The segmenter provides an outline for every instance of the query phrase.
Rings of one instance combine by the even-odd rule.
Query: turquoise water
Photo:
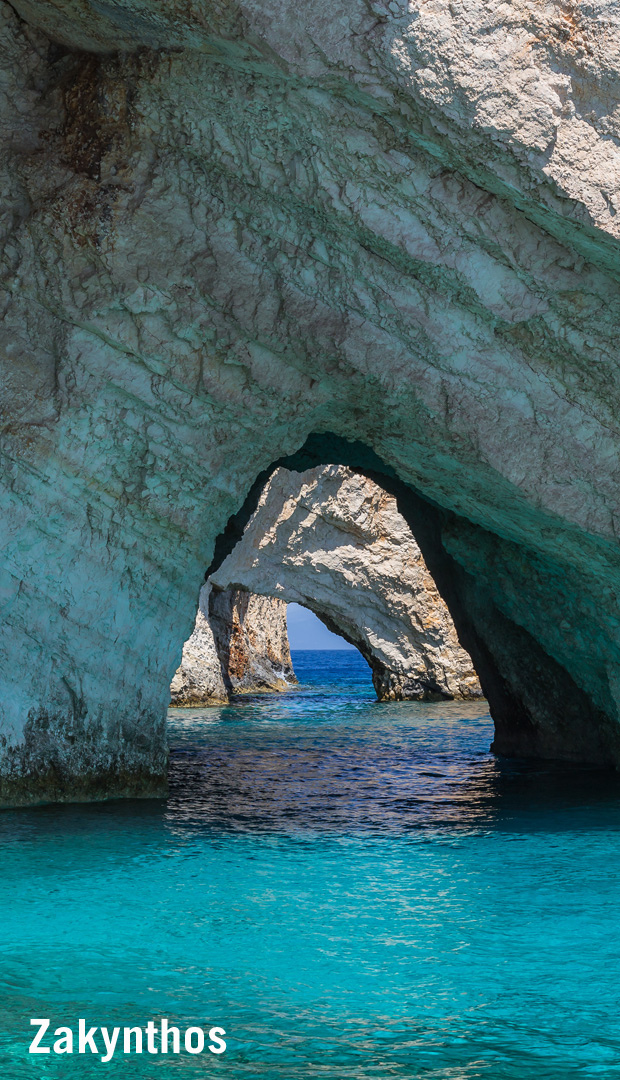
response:
[[[620,780],[612,773],[500,761],[488,752],[492,731],[484,704],[374,703],[367,666],[356,653],[297,653],[293,661],[303,685],[297,692],[245,700],[235,707],[171,711],[171,792],[168,800],[12,811],[0,815],[1,905],[0,1078],[217,1078],[221,1080],[383,1080],[420,1077],[426,1080],[568,1080],[579,1077],[620,1077],[618,828],[620,824]],[[53,1025],[142,1025],[163,1015],[185,1027],[193,1023],[226,1028],[228,1048],[224,1055],[115,1057],[108,1065],[91,1055],[28,1057],[30,1017],[50,1017]]]

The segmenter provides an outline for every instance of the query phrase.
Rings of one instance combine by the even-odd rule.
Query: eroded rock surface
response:
[[[181,662],[171,682],[170,689],[171,705],[176,706],[190,706],[228,703],[229,693],[209,616],[209,606],[210,586],[206,585],[201,589],[199,605],[193,632],[184,645]]]
[[[181,663],[171,682],[171,705],[176,706],[193,706],[227,703],[233,694],[283,690],[297,683],[292,666],[286,620],[286,603],[280,599],[255,595],[235,589],[213,590],[209,582],[202,587],[194,630],[184,646]]]
[[[506,752],[604,762],[620,761],[619,260],[617,212],[620,136],[618,14],[614,3],[472,3],[255,0],[223,4],[180,0],[18,0],[1,6],[0,171],[3,303],[1,362],[0,670],[1,796],[5,803],[161,792],[166,788],[165,712],[170,684],[195,616],[199,587],[218,538],[260,474],[318,433],[299,468],[334,462],[361,467],[392,486],[479,674],[496,723],[496,747]]]
[[[447,608],[439,594],[409,527],[398,511],[395,500],[372,481],[343,467],[331,466],[297,474],[279,468],[266,487],[241,539],[211,580],[219,589],[238,587],[300,603],[316,613],[328,627],[356,646],[372,667],[374,685],[379,699],[417,699],[475,697],[482,693],[468,654],[461,647]]]
[[[209,603],[209,618],[228,691],[233,694],[285,689],[297,682],[292,665],[286,622],[286,603],[283,599],[251,594],[244,590],[212,588]]]

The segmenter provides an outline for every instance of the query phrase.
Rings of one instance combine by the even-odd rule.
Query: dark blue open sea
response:
[[[375,703],[366,663],[354,652],[293,654],[300,690],[246,699],[231,707],[170,711],[171,789],[169,800],[7,811],[0,815],[1,912],[0,1077],[4,1080],[27,1078],[216,1078],[220,1080],[410,1080],[561,1080],[620,1077],[620,884],[619,873],[620,779],[613,773],[502,761],[488,753],[493,732],[484,703]],[[30,1017],[51,1018],[52,1024],[141,1025],[164,1016],[172,1022],[224,1027],[228,1048],[224,1054],[116,1056],[108,1065],[90,1054],[27,1056]]]

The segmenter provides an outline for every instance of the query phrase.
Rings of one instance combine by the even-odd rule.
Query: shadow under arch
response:
[[[496,727],[491,749],[497,753],[515,757],[554,758],[614,766],[619,758],[619,737],[611,716],[590,699],[563,664],[559,663],[530,632],[503,612],[483,577],[472,574],[454,557],[455,540],[466,547],[488,572],[495,557],[509,542],[430,500],[398,477],[397,473],[367,445],[327,432],[311,434],[297,452],[280,458],[258,475],[239,511],[231,517],[215,543],[213,559],[204,578],[216,571],[241,537],[245,526],[254,512],[266,482],[278,467],[299,473],[328,464],[343,465],[370,478],[396,499],[398,509],[411,529],[439,591],[447,605],[463,648],[470,654]],[[512,544],[517,559],[520,550]]]

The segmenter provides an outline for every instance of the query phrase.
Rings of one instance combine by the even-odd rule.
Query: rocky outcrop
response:
[[[210,583],[202,587],[194,631],[184,646],[181,663],[171,682],[171,705],[176,706],[196,706],[227,703],[233,694],[283,690],[296,683],[291,660],[286,621],[286,603],[280,599],[258,596],[234,589],[213,590]]]
[[[210,586],[205,585],[201,591],[198,611],[193,632],[184,645],[181,662],[171,682],[170,689],[171,705],[176,706],[196,706],[227,703],[229,699],[229,690],[225,680],[221,662],[209,617],[209,604]]]
[[[229,521],[276,462],[301,469],[335,462],[361,468],[397,498],[478,673],[496,724],[495,747],[505,752],[608,763],[620,761],[620,468],[618,332],[620,293],[617,8],[610,0],[559,7],[550,3],[344,2],[132,0],[17,0],[1,4],[0,190],[2,244],[0,574],[0,795],[4,803],[162,793],[166,774],[165,715],[169,686],[193,623],[204,570],[236,533]]]
[[[288,638],[286,616],[286,602],[281,599],[251,594],[242,590],[212,588],[209,601],[209,616],[228,693],[237,694],[286,689],[297,682],[293,669]]]
[[[210,581],[221,589],[235,587],[296,602],[312,610],[332,630],[357,647],[371,665],[374,686],[380,700],[478,697],[482,692],[469,655],[460,646],[453,623],[408,526],[397,508],[396,500],[369,479],[343,467],[331,466],[297,474],[279,468],[261,493],[259,503],[240,540]]]

